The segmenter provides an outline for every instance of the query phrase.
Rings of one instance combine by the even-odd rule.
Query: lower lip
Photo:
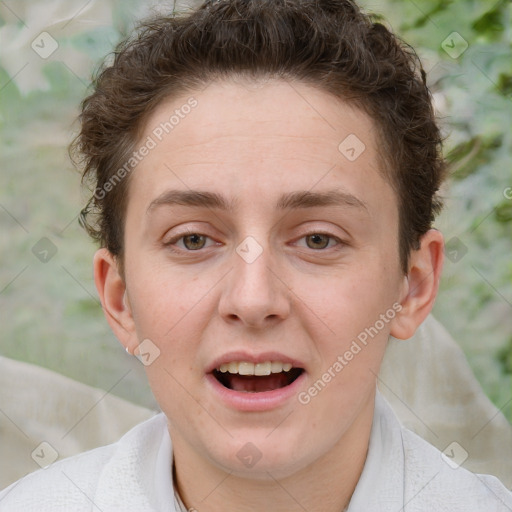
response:
[[[299,377],[290,384],[284,387],[270,391],[258,392],[245,392],[235,391],[224,386],[211,374],[206,374],[206,381],[211,388],[228,407],[242,411],[267,411],[281,406],[298,394],[299,390],[302,386],[306,374],[304,370]]]

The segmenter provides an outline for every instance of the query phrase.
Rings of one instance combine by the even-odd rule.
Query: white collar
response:
[[[404,452],[400,424],[391,408],[377,389],[376,394],[374,415],[367,458],[362,473],[350,502],[347,512],[360,512],[369,509],[370,502],[375,507],[374,501],[382,506],[387,504],[397,510],[404,506]],[[160,510],[172,512],[188,512],[173,484],[172,471],[173,457],[170,437],[166,428],[167,435],[164,435],[157,455],[155,473],[155,484],[156,500],[161,506]],[[174,503],[174,508],[164,508],[168,503]],[[398,453],[402,455],[401,460],[397,460]],[[389,462],[393,460],[394,464],[390,467]],[[386,463],[386,471],[381,470]]]
[[[476,475],[462,468],[454,469],[442,458],[441,452],[415,434],[403,427],[385,398],[376,390],[374,414],[367,456],[364,467],[346,512],[395,512],[399,511],[422,512],[433,510],[440,512],[493,510],[512,511],[512,494],[496,478],[486,475]],[[158,504],[154,509],[163,512],[182,512],[180,505],[175,500],[172,476],[172,446],[165,419],[162,414],[165,432],[161,443],[156,432],[153,441],[160,443],[155,465],[149,468],[139,468],[138,472],[146,470],[152,474],[138,479],[140,484],[148,484],[150,477],[154,482],[152,503]],[[160,436],[163,427],[159,422]]]
[[[374,414],[366,461],[362,472],[349,504],[347,512],[361,512],[369,510],[379,510],[383,512],[389,510],[405,510],[405,454],[401,424],[388,404],[377,388],[376,394]]]

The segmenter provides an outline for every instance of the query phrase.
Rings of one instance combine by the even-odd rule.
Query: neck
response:
[[[357,418],[331,449],[313,462],[285,478],[277,479],[268,471],[265,478],[253,479],[239,477],[216,466],[207,461],[189,446],[176,432],[172,432],[174,463],[175,461],[174,485],[187,509],[203,512],[218,512],[226,510],[236,510],[240,512],[250,512],[272,510],[278,512],[342,512],[347,508],[363,469],[366,458],[374,410],[374,395],[365,406]]]

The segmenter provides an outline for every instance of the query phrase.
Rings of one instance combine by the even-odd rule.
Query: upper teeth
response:
[[[260,376],[269,375],[272,373],[279,373],[283,371],[287,372],[291,370],[292,364],[288,363],[284,363],[277,361],[269,361],[262,363],[254,363],[242,361],[240,362],[223,363],[216,369],[223,373],[228,372],[233,374],[248,375],[255,375]]]

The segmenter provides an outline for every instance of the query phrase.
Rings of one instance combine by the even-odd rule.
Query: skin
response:
[[[96,284],[107,319],[122,344],[133,352],[147,337],[160,349],[160,356],[145,369],[153,392],[167,418],[174,451],[178,489],[186,505],[202,512],[225,510],[251,511],[260,510],[338,512],[347,506],[364,466],[374,410],[376,379],[389,335],[408,339],[430,312],[437,292],[443,256],[443,236],[434,229],[423,236],[420,249],[411,253],[408,275],[401,272],[398,248],[398,209],[396,196],[378,168],[382,161],[374,122],[361,111],[307,85],[280,81],[252,84],[231,81],[214,83],[193,94],[199,104],[138,165],[131,177],[126,218],[124,280],[112,255],[104,248],[95,253],[94,265]],[[357,335],[376,323],[395,303],[402,309],[306,406],[294,397],[281,406],[264,412],[239,411],[224,405],[205,383],[205,370],[214,359],[234,349],[256,354],[274,350],[304,362],[306,377],[300,391],[306,391],[348,348]],[[214,192],[236,202],[233,210],[166,204],[149,206],[167,190]],[[340,191],[358,200],[317,207],[280,209],[275,207],[280,195],[300,191]],[[189,98],[185,96],[161,103],[148,120],[141,141]],[[356,134],[366,148],[355,161],[349,161],[337,148],[349,134]],[[261,246],[262,254],[249,264],[236,251],[237,246],[249,235]],[[236,455],[248,441],[256,447],[262,458],[252,467],[245,467]],[[188,232],[207,236],[202,238],[171,240]],[[314,233],[327,233],[330,237],[315,237]]]

